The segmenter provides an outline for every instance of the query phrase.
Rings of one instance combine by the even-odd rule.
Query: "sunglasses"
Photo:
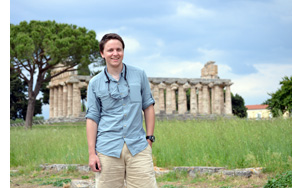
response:
[[[124,79],[125,79],[128,90],[127,89],[126,94],[121,94],[118,92],[110,91],[110,80],[106,72],[106,68],[105,67],[104,72],[107,78],[108,82],[108,92],[110,97],[114,99],[118,100],[126,98],[129,94],[130,93],[130,89],[126,76],[127,72],[127,68],[125,64],[122,64],[125,66],[125,70]]]

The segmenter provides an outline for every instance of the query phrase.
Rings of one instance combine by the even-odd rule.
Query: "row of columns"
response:
[[[80,82],[77,82],[73,83],[63,83],[53,86],[49,86],[50,92],[50,118],[71,117],[79,117],[81,110],[81,95],[80,88],[82,87],[86,87],[86,85],[80,83]]]
[[[223,115],[224,114],[231,115],[232,113],[231,94],[230,87],[232,83],[223,83],[214,81],[216,82],[203,82],[191,85],[187,82],[183,84],[179,84],[175,83],[169,84],[161,82],[159,83],[150,82],[150,84],[153,96],[156,102],[155,109],[155,113],[157,114],[165,112],[167,114],[171,114],[176,113],[176,104],[178,104],[178,114],[183,114],[187,113],[187,98],[186,93],[187,89],[190,89],[190,114],[205,114],[203,115],[213,114]],[[178,99],[176,102],[176,91],[178,91]],[[224,87],[225,89],[225,100],[224,97]]]
[[[194,84],[188,82],[180,83],[154,82],[150,80],[150,84],[153,96],[156,102],[155,109],[156,114],[164,113],[169,114],[176,114],[174,113],[183,114],[187,113],[196,114],[200,114],[204,115],[213,114],[224,115],[222,114],[231,115],[232,113],[231,94],[230,87],[232,84],[231,82],[223,83],[219,81],[210,82],[204,81]],[[50,118],[79,117],[81,112],[81,94],[80,90],[83,86],[87,88],[87,82],[69,81],[49,86],[50,92]],[[190,113],[187,109],[187,98],[186,91],[190,88]],[[225,99],[224,96],[224,87],[225,89]],[[178,110],[175,108],[178,104]],[[178,96],[176,97],[176,91]]]

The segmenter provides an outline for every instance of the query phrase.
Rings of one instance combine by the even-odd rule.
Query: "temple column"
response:
[[[204,114],[210,114],[210,97],[208,85],[203,85],[202,92],[203,97],[202,100],[203,100],[202,102],[203,106],[202,104],[203,107],[202,112]]]
[[[53,110],[54,114],[54,118],[57,118],[58,116],[58,90],[59,92],[58,86],[55,86],[54,89],[54,95],[53,93],[54,97],[54,112]]]
[[[71,117],[73,114],[73,85],[71,84],[67,84],[67,94],[68,92],[67,99],[67,117]]]
[[[211,94],[210,109],[210,114],[214,114],[214,91],[215,93],[214,88],[214,83],[209,83],[208,86],[210,89]]]
[[[154,106],[155,114],[159,114],[160,112],[160,107],[159,94],[159,90],[158,85],[154,84],[153,85],[153,97],[155,101],[156,106],[155,104]]]
[[[224,102],[224,87],[222,84],[219,88],[220,98],[220,114],[224,114],[225,113]]]
[[[213,106],[214,104],[213,110],[213,114],[221,115],[219,114],[221,114],[220,111],[221,108],[220,103],[220,88],[219,83],[216,83],[215,81],[214,88],[214,99]]]
[[[58,117],[62,117],[63,115],[63,101],[62,103],[63,97],[63,86],[59,85],[58,88]]]
[[[50,95],[49,99],[50,103],[50,107],[49,118],[53,118],[54,116],[54,87],[51,87],[49,88],[50,90],[49,96]]]
[[[198,112],[197,97],[197,91],[195,86],[193,86],[191,87],[190,96],[190,113],[193,114],[197,114]]]
[[[158,85],[159,91],[159,106],[160,112],[165,112],[165,105],[164,90],[166,87],[167,86],[163,83],[161,83]]]
[[[202,95],[203,97],[202,90],[202,85],[200,84],[198,84],[195,86],[198,90],[198,113],[201,114],[203,113],[203,98]]]
[[[67,111],[68,107],[67,102],[68,104],[68,98],[67,85],[64,84],[63,87],[63,101],[62,99],[63,105],[63,117],[67,117]]]
[[[79,87],[79,84],[77,83],[73,83],[73,117],[78,117],[80,115],[81,109],[81,95]]]
[[[178,89],[178,85],[176,83],[172,83],[174,84],[171,84],[171,92],[172,90],[171,94],[172,100],[171,98],[172,103],[171,101],[172,105],[172,113],[175,113],[176,111],[176,90]]]
[[[233,83],[229,83],[226,85],[225,98],[225,114],[228,115],[232,115],[232,105],[231,92],[230,87],[232,84]]]
[[[170,85],[167,85],[166,88],[166,114],[172,114],[172,91]]]
[[[185,87],[184,89],[183,85],[180,85],[178,89],[178,114],[185,114],[187,107],[186,94]]]

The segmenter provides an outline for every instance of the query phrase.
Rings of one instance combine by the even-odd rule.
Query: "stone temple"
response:
[[[201,78],[174,78],[148,77],[153,96],[156,102],[154,106],[156,117],[161,118],[177,118],[190,119],[203,116],[205,117],[214,115],[223,116],[232,116],[231,92],[230,87],[232,83],[230,79],[220,79],[218,76],[218,67],[214,61],[208,61],[201,70]],[[91,76],[85,76],[77,75],[77,71],[69,71],[61,74],[51,80],[48,87],[50,90],[50,116],[49,120],[57,121],[84,120],[85,113],[81,111],[81,94],[80,90],[83,88],[87,88]],[[65,67],[60,66],[52,70],[52,75],[59,73]]]

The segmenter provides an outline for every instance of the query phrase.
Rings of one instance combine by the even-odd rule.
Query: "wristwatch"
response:
[[[152,142],[155,142],[155,136],[151,135],[152,136],[146,136],[146,139],[148,139]]]

